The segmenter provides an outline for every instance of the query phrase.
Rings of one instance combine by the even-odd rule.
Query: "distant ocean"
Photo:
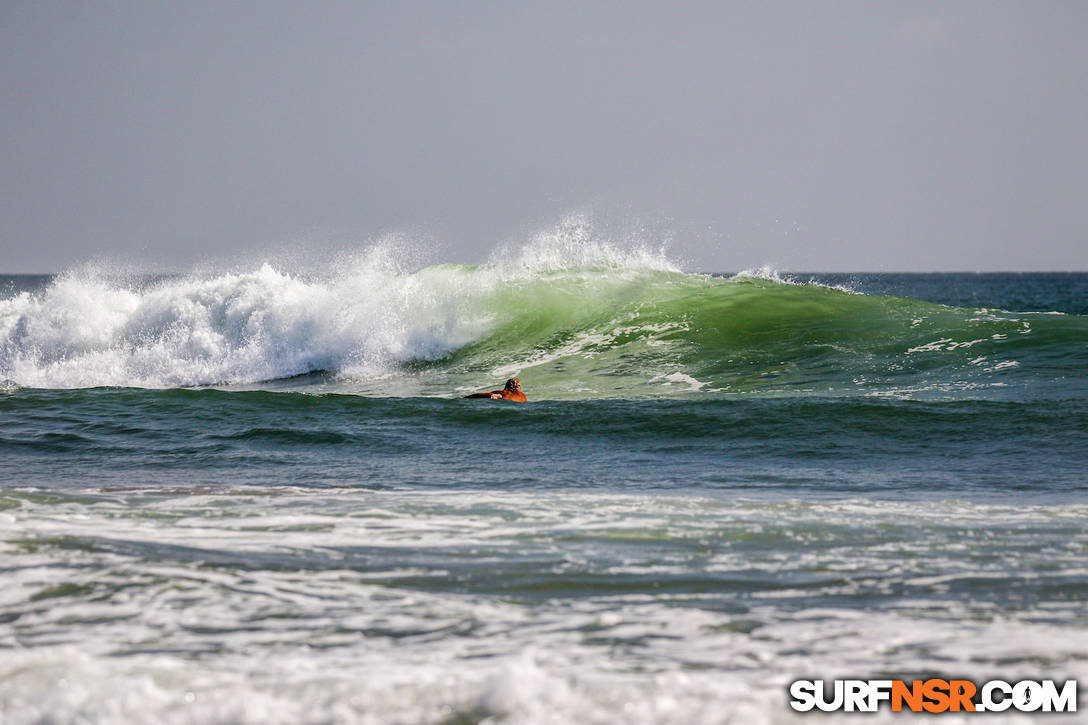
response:
[[[396,255],[376,249],[328,273],[299,274],[270,264],[181,276],[127,277],[89,269],[48,277],[0,276],[0,718],[5,723],[638,723],[791,723],[787,683],[798,678],[1078,679],[1088,683],[1088,274],[691,274],[659,254],[587,244],[509,254],[502,265],[397,268]],[[529,404],[458,399],[469,392],[499,388],[510,375],[521,378]],[[853,723],[903,719],[886,713],[839,717]],[[983,717],[990,724],[1028,717],[1007,713]]]

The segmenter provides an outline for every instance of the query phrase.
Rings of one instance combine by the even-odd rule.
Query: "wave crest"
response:
[[[613,244],[575,217],[521,248],[506,249],[481,266],[442,264],[408,272],[400,267],[405,255],[385,244],[336,263],[334,272],[303,277],[267,263],[249,271],[132,282],[113,280],[89,269],[60,276],[45,289],[0,300],[0,379],[6,387],[76,388],[101,386],[164,387],[219,385],[328,389],[377,395],[452,395],[501,383],[506,376],[519,375],[534,399],[736,394],[915,395],[933,391],[958,396],[1019,381],[1068,387],[1083,369],[1084,317],[971,311],[900,298],[869,296],[784,277],[772,269],[749,270],[729,279],[684,273],[659,250]],[[282,380],[318,372],[326,373],[293,382]]]
[[[520,275],[531,275],[549,272],[606,270],[634,272],[652,271],[663,272],[681,272],[680,267],[667,255],[667,243],[660,243],[655,247],[645,239],[629,238],[623,245],[599,233],[589,216],[582,214],[573,214],[564,218],[556,227],[538,233],[525,244],[501,247],[490,256],[488,266],[505,276]]]
[[[629,273],[677,269],[664,255],[639,248],[626,249],[595,235],[587,219],[572,216],[554,230],[540,234],[525,246],[498,254],[482,266],[443,264],[408,272],[399,265],[404,255],[388,243],[375,246],[356,256],[338,259],[333,270],[322,275],[298,276],[266,262],[253,271],[207,274],[139,282],[112,278],[107,271],[89,266],[58,276],[44,291],[0,300],[0,380],[23,387],[66,388],[106,386],[163,387],[256,383],[326,370],[351,379],[382,378],[400,370],[404,363],[437,360],[491,333],[498,326],[525,312],[515,292],[547,275]]]
[[[255,271],[203,279],[166,280],[142,289],[130,289],[94,276],[64,275],[40,295],[22,294],[0,303],[0,375],[25,387],[139,386],[164,387],[253,382],[351,366],[374,375],[408,359],[433,359],[469,342],[483,321],[466,309],[459,285],[430,270],[404,276],[379,266],[359,266],[340,278],[309,282],[265,264]]]

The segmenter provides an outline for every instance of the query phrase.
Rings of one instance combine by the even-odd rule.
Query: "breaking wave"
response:
[[[326,274],[300,274],[266,262],[247,271],[125,282],[87,271],[61,274],[40,292],[20,292],[0,301],[0,378],[18,387],[65,388],[112,386],[160,388],[197,386],[322,387],[379,395],[453,395],[519,375],[537,398],[634,397],[703,394],[953,394],[1062,379],[1071,370],[1084,369],[1087,326],[1084,316],[960,309],[908,299],[858,294],[846,289],[794,283],[770,269],[750,271],[728,278],[685,273],[660,250],[620,248],[577,228],[537,238],[523,247],[500,250],[484,265],[439,264],[408,272],[398,266],[396,250],[379,246]]]

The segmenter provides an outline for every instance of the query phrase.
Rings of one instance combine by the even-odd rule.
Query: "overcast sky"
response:
[[[444,261],[479,262],[494,247],[554,223],[572,211],[595,213],[607,230],[646,226],[698,271],[728,271],[769,263],[783,270],[1088,270],[1088,3],[1082,2],[422,2],[3,2],[0,6],[0,78],[4,87],[0,147],[0,272],[56,271],[88,259],[114,258],[177,271],[229,254],[261,256],[262,250],[365,242],[392,230],[440,247]]]

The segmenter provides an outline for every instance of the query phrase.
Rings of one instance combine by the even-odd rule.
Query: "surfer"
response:
[[[527,398],[522,391],[519,378],[511,378],[506,381],[504,389],[495,391],[476,393],[464,397],[469,398],[483,398],[507,400],[518,402],[526,402]]]

